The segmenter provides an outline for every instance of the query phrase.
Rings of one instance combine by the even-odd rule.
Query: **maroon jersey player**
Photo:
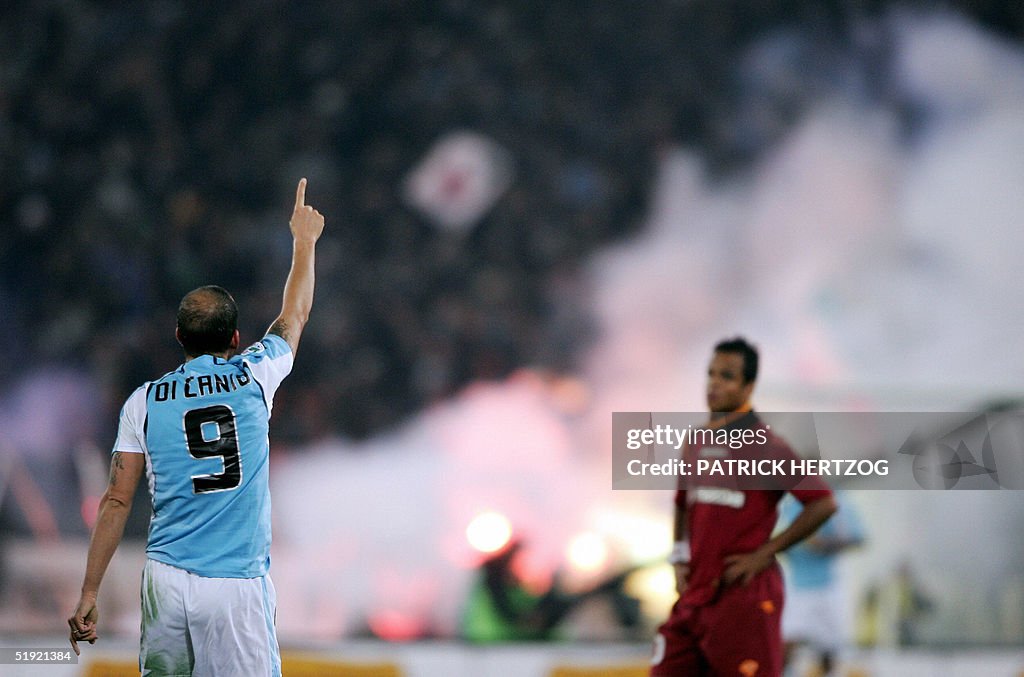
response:
[[[780,489],[745,488],[733,478],[693,480],[677,491],[674,532],[676,543],[670,558],[675,570],[679,598],[655,639],[651,677],[781,677],[783,650],[780,623],[783,600],[783,580],[775,555],[813,533],[837,508],[827,484],[815,478],[805,478],[791,492],[803,505],[803,510],[788,528],[772,538],[777,516],[777,505],[785,492]],[[707,401],[711,414],[710,428],[747,429],[758,431],[757,442],[737,447],[692,444],[684,450],[685,460],[692,464],[702,458],[798,458],[783,440],[772,433],[751,409],[750,400],[757,376],[758,352],[746,340],[737,337],[717,344],[708,370]]]

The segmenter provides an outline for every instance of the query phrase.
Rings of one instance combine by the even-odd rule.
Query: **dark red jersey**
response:
[[[700,605],[708,603],[717,595],[726,556],[752,552],[769,540],[777,520],[777,505],[785,493],[783,489],[747,489],[752,483],[732,475],[695,477],[691,475],[676,493],[676,505],[685,511],[691,558],[687,587],[679,602],[685,605]],[[729,430],[745,429],[757,432],[756,441],[735,446],[700,444],[688,446],[684,451],[684,460],[694,469],[698,460],[744,459],[754,461],[765,458],[778,461],[790,467],[790,460],[800,460],[786,442],[776,435],[751,411],[722,427]],[[831,491],[824,481],[816,477],[787,478],[791,492],[802,504],[831,495]],[[745,439],[756,437],[748,434]]]

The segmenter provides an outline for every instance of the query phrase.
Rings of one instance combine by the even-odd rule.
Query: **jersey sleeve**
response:
[[[146,449],[145,433],[147,383],[133,392],[126,401],[121,410],[117,435],[112,452],[145,453]]]
[[[788,477],[789,486],[788,491],[800,504],[806,504],[832,495],[833,493],[827,482],[821,477],[817,475],[802,475]],[[787,462],[801,460],[788,444],[776,436],[774,442],[774,458],[783,458]]]
[[[793,497],[802,504],[807,504],[823,498],[831,496],[833,492],[825,481],[821,477],[805,477],[797,486],[790,490]]]
[[[283,338],[274,334],[267,334],[261,341],[254,344],[245,350],[241,355],[254,378],[262,387],[268,410],[272,409],[273,397],[284,378],[290,373],[293,363],[293,354],[289,345]]]

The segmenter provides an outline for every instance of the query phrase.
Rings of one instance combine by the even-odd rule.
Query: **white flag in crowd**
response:
[[[407,178],[404,191],[407,202],[430,219],[439,227],[451,232],[466,232],[479,221],[508,188],[512,177],[512,162],[509,154],[496,142],[475,132],[461,131],[448,134],[439,140]]]

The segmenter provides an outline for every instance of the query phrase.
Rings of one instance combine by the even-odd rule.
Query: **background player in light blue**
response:
[[[847,641],[849,612],[837,568],[839,555],[863,543],[864,533],[860,518],[848,497],[837,491],[835,495],[839,509],[814,535],[785,552],[783,560],[787,594],[783,609],[782,626],[788,674],[794,673],[798,649],[805,648],[813,654],[809,674],[821,677],[832,673],[837,655]],[[780,527],[791,522],[799,511],[800,506],[787,498],[782,504],[780,511]]]
[[[96,593],[121,538],[137,484],[145,471],[153,504],[142,584],[142,628],[140,667],[143,675],[280,675],[280,658],[273,621],[277,601],[269,574],[270,516],[268,431],[274,393],[289,371],[313,302],[315,246],[324,226],[324,217],[305,203],[306,179],[299,181],[290,227],[293,237],[293,256],[280,313],[261,340],[238,355],[237,306],[228,291],[216,286],[201,287],[185,295],[178,309],[176,336],[185,353],[185,362],[173,371],[136,389],[124,404],[112,457],[109,484],[101,502],[97,524],[90,545],[80,601],[69,622],[71,643],[77,654],[80,642],[98,639]]]

